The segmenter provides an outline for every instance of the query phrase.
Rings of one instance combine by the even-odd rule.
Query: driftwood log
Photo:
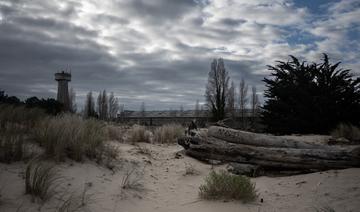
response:
[[[230,128],[226,128],[222,127],[213,126],[208,129],[208,136],[210,136],[223,140],[233,143],[245,144],[250,145],[268,147],[296,148],[307,149],[327,148],[331,148],[331,146],[324,145],[320,144],[314,144],[285,138],[278,136],[269,135],[265,134],[255,133],[245,131],[235,130]]]
[[[353,167],[360,167],[360,146],[331,146],[323,144],[314,144],[287,139],[281,137],[252,133],[219,127],[210,127],[208,134],[210,137],[186,137],[178,139],[178,143],[184,147],[187,155],[191,156],[200,160],[217,160],[227,162],[242,164],[248,164],[257,166],[262,169],[295,170],[313,171],[333,169],[339,169]],[[244,166],[247,170],[250,166]]]

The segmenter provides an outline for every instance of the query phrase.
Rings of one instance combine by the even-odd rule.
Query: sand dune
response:
[[[90,161],[79,163],[69,161],[56,165],[61,169],[60,173],[63,177],[61,187],[57,188],[57,195],[44,204],[32,203],[29,195],[24,195],[24,163],[15,163],[10,165],[0,164],[0,184],[1,198],[0,211],[55,211],[61,202],[59,199],[71,194],[75,197],[81,197],[85,187],[85,205],[80,210],[93,212],[108,211],[135,212],[143,211],[170,212],[168,211],[207,212],[224,211],[228,212],[249,211],[314,211],[322,207],[328,206],[338,211],[360,211],[360,169],[333,170],[324,172],[278,178],[265,177],[253,178],[260,197],[256,202],[246,204],[236,201],[207,201],[198,199],[198,188],[203,182],[205,176],[213,169],[225,169],[224,165],[214,167],[185,156],[175,154],[183,148],[177,145],[166,145],[140,144],[142,150],[133,145],[116,143],[121,151],[114,171]],[[135,170],[132,179],[137,179],[137,185],[129,189],[122,189],[122,181],[129,170]],[[195,171],[195,175],[186,174],[186,167],[192,167]]]

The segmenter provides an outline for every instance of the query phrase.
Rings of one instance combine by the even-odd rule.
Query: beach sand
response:
[[[189,157],[177,153],[183,149],[179,145],[139,144],[141,148],[134,145],[113,142],[120,149],[118,161],[114,164],[116,168],[112,170],[91,161],[85,161],[81,164],[70,160],[56,165],[60,169],[59,173],[62,177],[60,186],[56,188],[56,195],[46,202],[32,202],[30,195],[25,195],[24,174],[25,164],[22,162],[10,164],[0,164],[0,190],[1,196],[0,211],[57,211],[64,199],[71,194],[74,198],[84,199],[84,205],[80,211],[102,212],[106,211],[135,212],[145,211],[150,212],[179,212],[183,211],[190,212],[227,212],[252,211],[257,212],[276,211],[313,211],[325,207],[330,207],[337,211],[360,211],[360,168],[355,168],[340,170],[335,170],[301,175],[282,177],[260,177],[250,179],[255,183],[259,196],[255,202],[249,203],[243,203],[239,201],[206,201],[198,198],[199,187],[211,170],[226,169],[225,165],[212,166]],[[123,189],[122,184],[124,177],[133,170],[130,179],[135,181],[132,188]],[[191,170],[196,173],[186,174],[186,170]]]

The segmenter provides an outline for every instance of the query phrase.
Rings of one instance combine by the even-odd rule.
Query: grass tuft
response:
[[[4,104],[0,104],[0,162],[9,163],[19,161],[25,159],[25,147],[26,143],[25,140],[33,128],[42,118],[47,117],[44,111],[40,109],[34,108],[27,108],[23,106],[16,106]]]
[[[34,161],[29,162],[26,168],[25,173],[25,188],[26,194],[30,194],[32,196],[32,200],[39,199],[45,201],[51,198],[54,194],[54,190],[59,184],[60,178],[58,170],[53,164],[45,162],[41,162],[36,160],[32,160]]]
[[[200,190],[199,194],[201,198],[206,199],[230,199],[241,200],[247,202],[253,201],[257,198],[257,194],[255,190],[255,184],[251,182],[249,178],[245,176],[241,176],[235,175],[230,174],[225,171],[221,171],[218,173],[212,170],[205,180],[205,184],[200,186]]]
[[[104,142],[106,139],[106,135],[103,122],[93,119],[84,119],[78,116],[69,114],[65,114],[54,117],[50,117],[43,120],[36,129],[35,136],[36,140],[43,146],[45,147],[45,153],[57,161],[62,161],[67,157],[77,161],[82,161],[85,155],[86,156],[91,159],[101,160],[102,152],[104,149]]]
[[[22,135],[17,135],[5,133],[0,136],[0,162],[9,163],[19,161],[23,159],[25,150],[24,145],[24,139]]]
[[[351,141],[356,142],[360,142],[360,128],[352,125],[350,124],[346,124],[340,123],[331,133],[331,135],[336,138],[345,138]]]
[[[112,125],[111,124],[106,126],[108,137],[111,140],[120,141],[118,142],[123,142],[124,139],[123,138],[124,131],[123,127],[114,125]]]
[[[133,168],[128,168],[124,174],[121,183],[121,188],[123,189],[142,190],[143,186],[144,185],[140,182],[143,180],[144,174],[144,170],[140,171],[135,167],[131,167]]]
[[[37,108],[27,108],[24,106],[16,106],[4,104],[0,104],[0,131],[5,131],[9,132],[10,131],[18,133],[16,134],[29,132],[36,124],[37,122],[46,116],[45,112],[41,109]]]
[[[135,143],[142,142],[150,143],[150,132],[146,130],[146,128],[145,126],[135,125],[129,130],[129,140],[131,143]]]
[[[86,207],[94,203],[93,194],[87,192],[89,191],[92,184],[90,183],[85,183],[84,186],[83,191],[82,189],[81,194],[72,194],[68,195],[67,194],[65,198],[60,198],[60,204],[56,207],[56,211],[59,212],[69,212],[84,211],[88,211]]]
[[[178,138],[184,135],[184,129],[181,125],[177,124],[169,124],[167,125],[166,125],[156,128],[154,134],[154,142],[161,143],[175,143],[177,138]]]

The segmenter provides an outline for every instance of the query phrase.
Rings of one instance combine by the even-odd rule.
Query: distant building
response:
[[[62,71],[62,72],[55,73],[55,80],[58,81],[58,88],[57,97],[57,101],[61,102],[64,106],[64,110],[69,111],[70,109],[70,103],[68,86],[68,82],[71,81],[71,73],[66,72]]]

